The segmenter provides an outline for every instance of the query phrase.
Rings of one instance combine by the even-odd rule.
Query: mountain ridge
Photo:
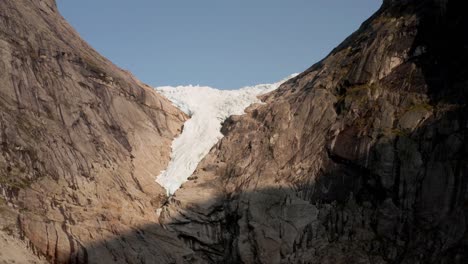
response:
[[[11,234],[10,238],[27,245],[32,252],[54,263],[110,262],[116,258],[125,259],[124,255],[138,254],[140,259],[159,257],[161,263],[170,262],[192,252],[181,244],[177,246],[178,240],[160,229],[154,231],[155,236],[147,237],[147,253],[143,253],[143,248],[132,248],[125,241],[101,247],[99,251],[92,251],[91,245],[97,241],[105,241],[157,221],[154,209],[167,199],[163,188],[154,182],[155,172],[162,170],[169,163],[170,145],[174,137],[178,135],[187,116],[148,86],[141,83],[126,71],[122,70],[100,55],[81,39],[58,12],[55,1],[31,0],[0,1],[0,129],[2,154],[0,158],[0,184],[2,219],[2,236]],[[167,252],[177,252],[181,254],[171,255]]]
[[[17,251],[0,258],[12,262],[20,253],[28,261],[59,263],[362,263],[376,264],[397,263],[466,263],[468,244],[468,134],[467,101],[468,21],[460,0],[385,0],[381,8],[354,33],[322,60],[260,99],[265,103],[252,105],[240,116],[230,116],[220,129],[224,137],[209,152],[186,183],[169,198],[153,179],[169,163],[171,142],[180,132],[188,116],[154,91],[92,50],[60,16],[53,0],[0,1],[0,130],[2,154],[0,158],[0,236],[4,247]]]
[[[466,65],[467,23],[458,1],[385,1],[380,10],[325,58],[263,98],[266,104],[249,109],[245,116],[228,118],[223,128],[224,137],[201,163],[190,180],[172,196],[161,212],[160,221],[170,230],[179,234],[208,263],[463,263],[466,259],[466,224],[467,128],[466,105],[467,94]]]

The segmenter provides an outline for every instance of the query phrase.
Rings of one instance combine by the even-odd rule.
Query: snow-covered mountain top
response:
[[[199,162],[207,155],[209,151],[223,136],[220,131],[222,122],[232,115],[238,115],[243,114],[245,109],[252,104],[261,102],[256,96],[267,93],[276,89],[284,82],[298,74],[294,74],[283,80],[272,84],[263,84],[246,87],[236,90],[220,90],[215,88],[204,86],[182,86],[172,87],[168,86],[158,87],[155,89],[174,103],[174,104],[191,117],[184,125],[184,129],[180,136],[173,141],[172,148],[171,160],[166,170],[161,173],[156,180],[160,184],[167,190],[169,194],[173,194],[194,172]]]

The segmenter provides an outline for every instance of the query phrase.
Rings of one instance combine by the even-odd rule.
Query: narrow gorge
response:
[[[222,92],[206,87],[149,87],[101,56],[80,38],[59,13],[54,0],[3,0],[0,7],[0,263],[184,263],[345,264],[349,263],[372,264],[460,264],[468,262],[468,63],[468,21],[461,0],[384,0],[380,9],[327,56],[300,74],[280,83]]]

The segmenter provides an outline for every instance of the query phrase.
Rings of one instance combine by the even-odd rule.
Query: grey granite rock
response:
[[[252,107],[245,116],[230,118],[222,129],[226,137],[214,147],[195,172],[194,179],[185,184],[165,207],[160,219],[167,229],[183,235],[186,242],[209,263],[468,263],[467,249],[468,181],[467,101],[468,21],[458,1],[390,1],[384,1],[382,8],[323,60],[263,98],[266,104]],[[205,211],[192,209],[204,203],[217,205],[216,209]],[[184,215],[183,222],[173,216],[178,212]],[[194,220],[200,228],[188,228]],[[210,195],[201,194],[208,185]]]

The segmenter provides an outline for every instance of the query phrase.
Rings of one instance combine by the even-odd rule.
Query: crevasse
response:
[[[204,86],[179,86],[175,87],[165,86],[156,88],[157,91],[166,97],[171,101],[179,108],[192,118],[185,122],[183,132],[172,142],[172,148],[171,159],[166,170],[161,172],[156,181],[167,190],[168,194],[173,194],[193,173],[201,160],[207,155],[210,150],[223,136],[220,131],[222,124],[229,116],[243,114],[245,109],[252,104],[260,102],[257,96],[275,90],[284,82],[296,75],[292,75],[287,78],[279,82],[271,84],[262,84],[254,86],[245,87],[237,90],[221,90]]]

